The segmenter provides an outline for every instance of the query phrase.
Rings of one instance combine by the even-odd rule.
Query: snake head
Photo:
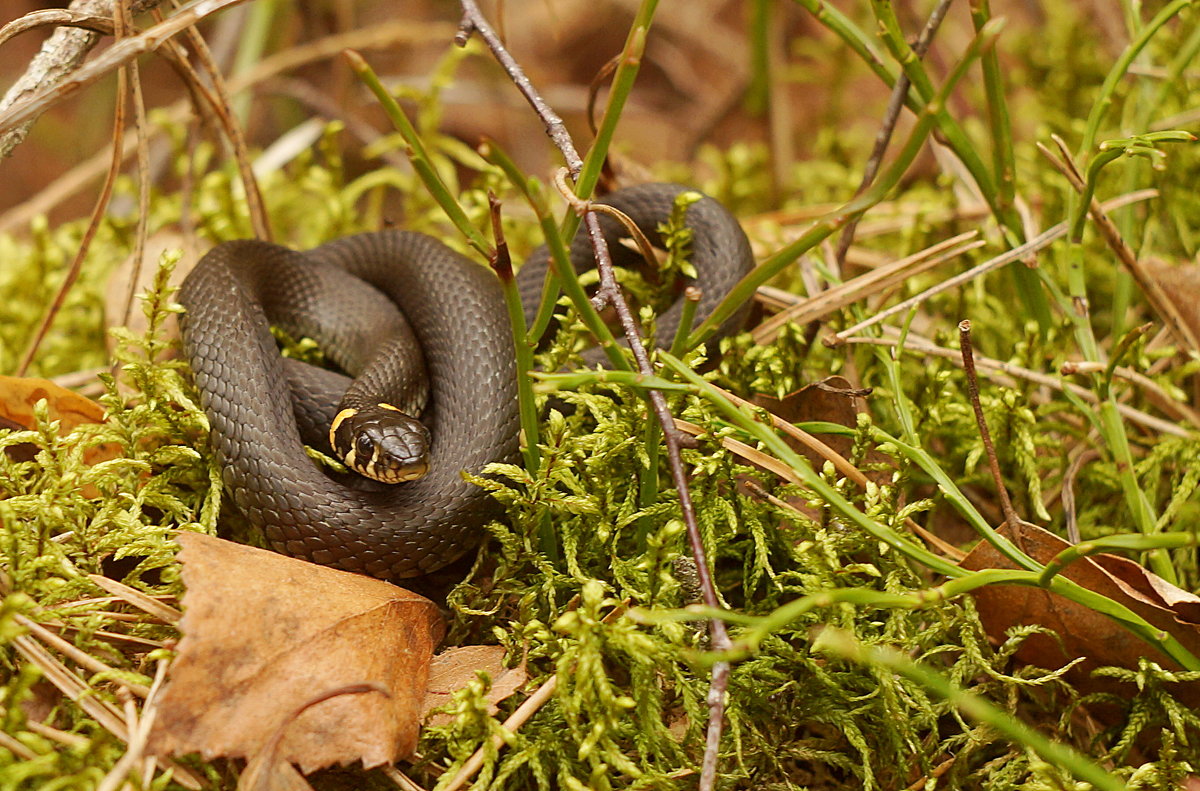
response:
[[[430,435],[424,424],[389,404],[382,403],[358,409],[343,409],[333,421],[330,431],[330,444],[347,466],[365,477],[391,484],[414,480],[421,477],[427,472]]]

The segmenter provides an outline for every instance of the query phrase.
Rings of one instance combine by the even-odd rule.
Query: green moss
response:
[[[755,641],[731,667],[719,788],[902,788],[927,777],[931,788],[1068,788],[1072,777],[905,675],[813,649],[823,630],[841,628],[863,646],[892,648],[1065,744],[1103,760],[1133,788],[1163,788],[1200,764],[1200,721],[1172,695],[1170,682],[1194,676],[1151,665],[1103,671],[1128,686],[1124,721],[1098,736],[1077,731],[1069,713],[1084,703],[1060,673],[1019,665],[1015,650],[1038,626],[986,635],[969,596],[911,604],[941,580],[907,555],[906,517],[965,516],[950,491],[896,442],[876,442],[876,427],[926,451],[960,491],[986,506],[996,499],[961,372],[947,359],[861,346],[830,349],[794,325],[764,348],[745,335],[726,340],[709,378],[736,392],[782,394],[839,371],[873,388],[850,459],[884,474],[863,491],[826,464],[807,485],[783,484],[710,439],[755,441],[695,390],[667,393],[674,415],[709,428],[713,436],[683,453],[707,557],[735,643],[753,632]],[[575,390],[540,395],[539,470],[501,464],[476,481],[505,505],[506,518],[488,526],[492,539],[449,598],[451,643],[498,643],[540,683],[557,674],[557,693],[516,734],[499,725],[525,697],[517,694],[489,716],[484,676],[454,696],[451,723],[424,731],[414,775],[431,788],[483,744],[478,788],[692,788],[703,754],[712,653],[705,622],[687,608],[698,603],[694,564],[663,457],[645,448],[649,416],[636,388],[591,380]],[[37,456],[22,462],[0,453],[0,561],[5,571],[0,608],[1,730],[36,757],[20,758],[0,741],[0,788],[91,788],[119,757],[123,747],[75,704],[56,699],[47,720],[81,738],[67,748],[30,729],[28,704],[43,695],[39,671],[16,650],[23,617],[64,622],[78,646],[103,658],[120,677],[147,684],[151,658],[115,649],[96,632],[116,630],[155,640],[174,636],[166,626],[118,620],[119,605],[77,604],[104,594],[86,575],[103,571],[154,595],[180,593],[172,531],[216,530],[221,480],[205,441],[207,425],[183,363],[169,358],[170,254],[145,305],[151,328],[144,338],[117,331],[119,377],[101,375],[108,420],[64,435],[43,408],[33,429],[0,434],[0,450],[30,442]],[[1113,456],[1110,428],[1056,390],[1018,380],[1011,385],[985,382],[981,399],[1005,481],[1022,516],[1062,530],[1061,488],[1074,487],[1078,527],[1086,538],[1135,531],[1127,493],[1140,489],[1163,531],[1182,530],[1197,516],[1200,455],[1196,441],[1128,429],[1135,463],[1125,467]],[[1070,204],[1062,179],[1032,145],[1052,130],[1077,139],[1111,60],[1096,43],[1099,35],[1071,6],[1053,7],[1044,29],[1000,39],[1009,60],[1017,193],[1048,224],[1065,218]],[[343,170],[341,133],[335,124],[315,147],[262,182],[272,226],[282,242],[304,248],[393,219],[468,250],[414,174],[385,166],[353,179]],[[743,214],[845,200],[853,191],[871,134],[837,132],[835,123],[810,141],[814,157],[777,178],[765,145],[704,148],[695,167],[669,167],[671,178],[697,184]],[[927,302],[914,329],[953,349],[958,319],[972,319],[978,353],[1046,373],[1081,355],[1068,302],[1044,330],[1024,312],[1008,273],[995,272]],[[501,172],[440,131],[441,94],[470,49],[447,55],[427,92],[406,90],[433,166],[475,228],[488,233],[487,189],[505,200],[505,232],[518,257],[537,243],[536,225]],[[1195,254],[1195,146],[1170,151],[1164,172],[1121,161],[1098,180],[1100,198],[1153,184],[1163,198],[1117,215],[1128,238],[1142,254],[1184,259]],[[979,227],[990,246],[902,284],[892,299],[907,297],[1002,250],[996,220],[944,219],[960,203],[949,182],[917,173],[874,215],[901,218],[895,230],[862,239],[864,247],[894,260],[965,229]],[[0,306],[0,371],[12,369],[80,240],[80,222],[49,230],[43,222],[20,240],[0,237],[0,287],[12,297]],[[133,246],[130,218],[115,215],[102,224],[81,277],[34,363],[40,376],[107,365],[100,293],[108,272]],[[177,146],[174,167],[197,175],[188,213],[202,238],[214,242],[250,234],[234,172],[205,144],[188,156],[178,129],[168,129]],[[1095,337],[1111,352],[1128,322],[1105,315],[1122,286],[1113,256],[1089,230],[1078,250],[1055,244],[1038,257],[1052,296],[1066,291],[1071,261],[1083,253]],[[1189,92],[1172,84],[1146,94],[1138,84],[1121,87],[1108,129],[1115,137],[1122,119],[1164,117],[1186,108]],[[1121,361],[1182,399],[1198,366],[1136,342]],[[536,361],[547,372],[577,363],[585,331],[571,319]],[[963,132],[983,150],[991,146],[980,89],[963,90]],[[154,194],[150,230],[180,222],[182,195]],[[1177,549],[1170,558],[1184,588],[1200,587],[1195,550]],[[1167,60],[1191,34],[1180,24],[1155,41],[1147,57]],[[822,333],[867,318],[876,306],[857,304],[828,318]],[[1138,409],[1156,410],[1143,390],[1114,379],[1115,397]],[[878,524],[886,542],[856,529],[834,498]],[[756,226],[770,250],[797,233],[774,222]],[[764,620],[808,595],[827,597],[791,619]],[[103,673],[84,680],[101,700],[117,701],[115,687]],[[104,442],[118,449],[114,459],[88,466],[83,453]],[[807,263],[830,282],[840,278],[818,248]],[[217,769],[196,764],[217,788],[233,786]],[[845,57],[830,36],[804,45]],[[1108,381],[1081,376],[1074,381],[1102,393]],[[1075,454],[1097,452],[1067,481]],[[801,290],[802,278],[789,271],[777,284]],[[671,232],[679,259],[689,240]]]

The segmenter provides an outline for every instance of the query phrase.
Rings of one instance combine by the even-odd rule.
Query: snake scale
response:
[[[422,233],[389,230],[349,236],[305,252],[254,241],[227,242],[212,248],[189,274],[181,289],[183,346],[210,422],[212,441],[230,499],[279,551],[318,563],[391,580],[425,574],[451,562],[477,543],[481,526],[498,514],[497,503],[481,488],[462,479],[462,471],[478,474],[487,463],[515,461],[518,450],[518,413],[514,348],[501,285],[492,272]],[[359,484],[329,476],[312,462],[302,446],[311,433],[305,422],[329,420],[348,385],[345,377],[281,358],[270,324],[317,338],[340,366],[370,381],[367,390],[391,401],[425,401],[424,379],[408,377],[407,370],[428,369],[428,404],[422,417],[431,437],[425,477],[392,486]],[[735,219],[716,200],[706,197],[687,208],[686,222],[693,232],[692,259],[702,297],[695,321],[703,320],[753,264],[749,243]],[[600,201],[626,212],[654,243],[683,186],[649,183],[616,191]],[[545,251],[538,251],[516,276],[527,316],[536,310],[547,262]],[[616,258],[631,254],[617,241],[624,231],[615,219],[601,214],[601,224]],[[577,270],[591,266],[591,247],[583,231],[572,241],[571,256]],[[681,317],[678,303],[658,317],[658,337],[670,340]],[[390,320],[383,298],[397,306],[408,322]],[[732,332],[743,318],[735,315],[721,330]],[[372,324],[377,313],[386,327]]]

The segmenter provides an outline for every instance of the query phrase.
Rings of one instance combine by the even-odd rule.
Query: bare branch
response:
[[[542,121],[549,136],[562,153],[570,175],[576,178],[582,167],[582,161],[560,118],[545,102],[485,19],[474,0],[460,0],[464,13],[456,41],[463,46],[472,33],[478,33]],[[672,478],[679,495],[681,515],[686,527],[705,605],[716,608],[720,606],[711,575],[681,457],[681,436],[661,391],[649,390],[648,397],[652,410],[662,428]],[[604,302],[613,306],[639,371],[647,376],[653,374],[648,355],[641,341],[639,327],[612,275],[612,261],[595,211],[588,209],[583,214],[584,225],[594,248],[601,286],[597,296]],[[700,791],[710,791],[714,786],[729,670],[728,662],[718,662],[713,667],[708,698],[709,718],[705,752],[699,784]],[[710,623],[711,646],[718,651],[728,650],[730,642],[723,622],[715,619]]]
[[[896,80],[886,109],[883,123],[879,130],[861,181],[855,195],[859,195],[866,191],[874,181],[906,100],[911,80],[902,72]],[[931,14],[913,47],[913,53],[918,58],[923,58],[949,8],[951,0],[941,0]],[[850,219],[840,236],[835,256],[839,269],[844,265],[846,255],[853,241],[861,216]]]
[[[23,139],[33,121],[50,107],[139,56],[156,50],[171,38],[212,14],[246,0],[195,0],[164,21],[141,33],[118,42],[84,65],[78,65],[99,38],[95,33],[75,28],[64,28],[55,33],[31,63],[25,74],[0,102],[0,157],[7,156]],[[111,8],[112,4],[103,0],[79,0],[71,5],[72,10]],[[157,4],[157,0],[142,0],[134,7],[143,10]]]
[[[0,46],[21,33],[47,26],[81,28],[104,35],[113,35],[113,25],[111,20],[101,16],[77,12],[66,9],[47,9],[27,14],[3,26],[0,30]]]
[[[520,66],[507,50],[473,0],[460,0],[464,11],[460,27],[455,39],[459,46],[464,46],[472,34],[478,33],[519,90],[533,107],[545,126],[547,133],[563,154],[572,179],[578,176],[583,163],[561,118],[540,96]]]

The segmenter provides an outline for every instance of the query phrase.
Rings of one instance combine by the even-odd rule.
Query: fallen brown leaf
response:
[[[1040,633],[1025,640],[1017,654],[1019,661],[1053,670],[1081,656],[1084,660],[1068,671],[1065,677],[1081,692],[1105,691],[1128,695],[1129,687],[1111,679],[1091,677],[1091,670],[1104,665],[1136,668],[1140,657],[1148,657],[1166,669],[1180,669],[1178,664],[1105,616],[1061,596],[1036,588],[1017,586],[988,586],[974,592],[984,629],[994,640],[1004,640],[1004,631],[1016,625],[1037,624],[1056,632],[1061,642]],[[1200,599],[1170,584],[1130,560],[1115,555],[1103,554],[1083,558],[1066,567],[1062,575],[1127,607],[1149,623],[1175,637],[1186,649],[1200,656],[1200,631],[1195,622],[1200,609]],[[1023,524],[1018,545],[1043,564],[1070,546],[1065,540],[1033,525]],[[971,570],[1015,567],[989,543],[983,540],[960,564]],[[1200,684],[1186,684],[1172,691],[1190,705],[1200,705]]]
[[[46,399],[50,419],[60,420],[61,430],[65,435],[82,423],[99,423],[105,420],[104,408],[99,404],[72,391],[45,379],[4,376],[0,376],[0,416],[27,429],[35,428],[34,408],[39,400]]]
[[[45,399],[49,418],[60,421],[60,432],[65,435],[84,423],[100,423],[105,421],[104,407],[93,401],[46,379],[0,376],[0,428],[31,429],[36,427],[34,408],[39,401]],[[114,443],[101,443],[85,448],[81,458],[89,465],[116,458],[121,455],[120,446]],[[36,457],[37,447],[29,442],[4,449],[9,457],[16,461],[31,461]],[[90,483],[80,489],[84,497],[95,498],[101,495]]]
[[[304,774],[324,767],[361,760],[366,768],[392,762],[411,753],[415,746],[432,651],[445,630],[434,603],[388,583],[303,562],[277,554],[194,533],[179,535],[186,593],[179,654],[166,685],[147,751],[153,754],[201,753],[206,759],[218,756],[252,758],[261,754],[279,728],[286,727],[278,746],[278,758],[297,765]],[[363,684],[377,685],[389,694],[339,695],[298,711],[316,698]]]
[[[486,671],[493,682],[486,697],[489,714],[495,714],[499,703],[517,691],[529,679],[523,662],[511,670],[504,665],[505,648],[498,646],[462,646],[449,649],[433,657],[430,668],[422,715],[427,716],[426,725],[443,725],[451,720],[450,714],[440,713],[429,714],[433,709],[451,702],[453,693],[473,681],[478,671]]]
[[[852,428],[856,425],[858,410],[856,399],[865,395],[865,391],[854,389],[849,381],[840,376],[831,376],[817,382],[811,383],[781,398],[760,394],[754,396],[753,403],[764,408],[789,423],[817,421],[832,422]],[[841,456],[849,457],[853,442],[852,438],[838,435],[823,435],[817,435],[831,448]],[[812,449],[786,436],[785,440],[795,450],[806,457],[818,470],[825,460]]]
[[[1195,337],[1200,337],[1200,265],[1194,264],[1173,265],[1161,259],[1148,257],[1141,263],[1149,279],[1153,281],[1166,297],[1174,306]]]

